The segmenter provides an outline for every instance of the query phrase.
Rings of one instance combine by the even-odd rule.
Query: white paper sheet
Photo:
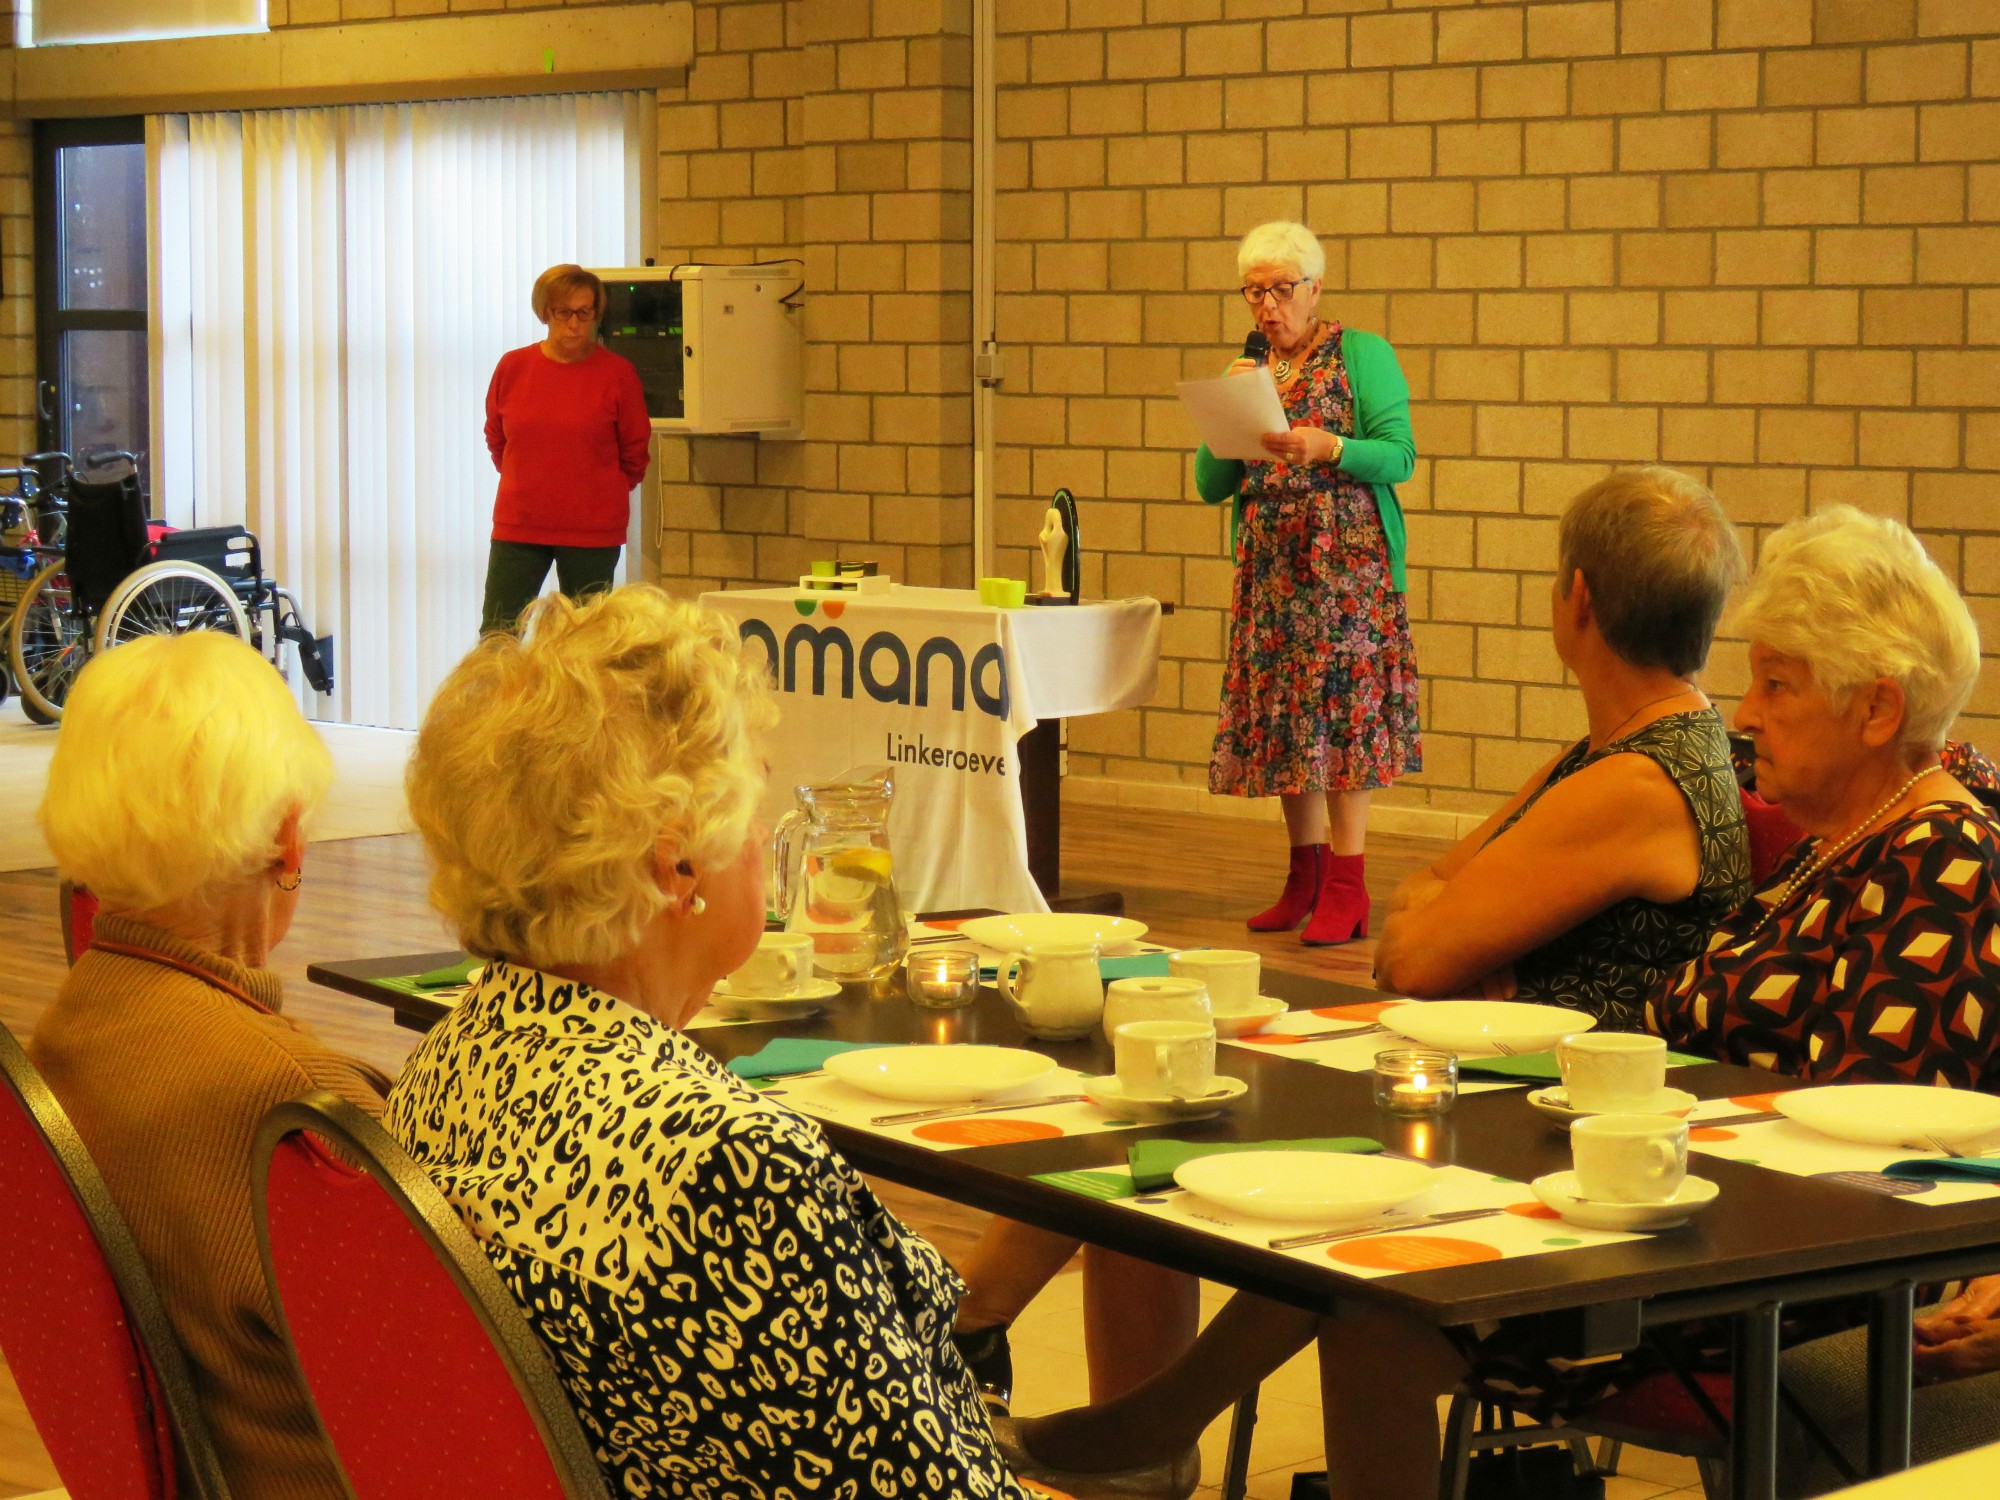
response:
[[[1194,421],[1199,435],[1215,457],[1225,459],[1269,459],[1260,439],[1263,434],[1285,432],[1291,425],[1282,407],[1269,366],[1215,379],[1178,382],[1177,392]]]

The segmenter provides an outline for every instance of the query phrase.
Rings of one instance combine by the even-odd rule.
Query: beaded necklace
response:
[[[1900,786],[1880,805],[1839,842],[1818,855],[1787,882],[1758,925],[1759,932],[1793,896],[1864,835],[1885,814],[1923,780],[1942,766],[1934,765],[1919,771]]]

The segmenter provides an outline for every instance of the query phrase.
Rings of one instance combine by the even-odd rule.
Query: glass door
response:
[[[35,184],[38,440],[42,448],[67,450],[84,466],[91,457],[124,450],[138,456],[142,486],[151,491],[147,449],[150,431],[148,366],[146,176],[143,118],[49,121],[36,124]]]

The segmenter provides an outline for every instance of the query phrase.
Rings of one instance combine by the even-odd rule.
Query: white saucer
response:
[[[1717,1197],[1720,1189],[1712,1182],[1692,1175],[1686,1177],[1671,1199],[1656,1203],[1623,1203],[1586,1200],[1578,1197],[1575,1172],[1564,1171],[1537,1178],[1529,1186],[1543,1205],[1556,1211],[1564,1221],[1582,1227],[1631,1232],[1647,1232],[1677,1227]]]
[[[1254,1005],[1227,1011],[1216,1010],[1211,1014],[1216,1035],[1221,1038],[1234,1038],[1259,1031],[1272,1020],[1288,1012],[1289,1006],[1285,1001],[1267,996],[1260,996]]]
[[[1216,1075],[1208,1095],[1186,1099],[1126,1095],[1116,1075],[1083,1079],[1081,1086],[1092,1103],[1118,1117],[1146,1123],[1197,1120],[1216,1115],[1247,1093],[1247,1083],[1232,1077]]]
[[[825,1002],[841,994],[841,985],[837,981],[814,977],[784,995],[737,995],[726,978],[715,985],[709,1000],[716,1010],[733,1018],[770,1021],[806,1018],[826,1010]]]
[[[1581,1118],[1600,1112],[1574,1109],[1569,1105],[1565,1089],[1558,1085],[1532,1090],[1526,1097],[1533,1108],[1566,1126]],[[1692,1111],[1700,1101],[1691,1092],[1672,1088],[1662,1088],[1648,1103],[1616,1111],[1620,1113],[1655,1114],[1684,1117]]]

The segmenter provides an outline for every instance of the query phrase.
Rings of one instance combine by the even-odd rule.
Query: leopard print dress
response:
[[[469,1224],[552,1358],[614,1494],[633,1499],[804,1500],[956,1496],[1029,1500],[998,1454],[971,1379],[949,1340],[962,1285],[934,1247],[904,1229],[811,1122],[744,1086],[683,1035],[612,996],[524,967],[497,962],[413,1054],[390,1096],[384,1120]]]

